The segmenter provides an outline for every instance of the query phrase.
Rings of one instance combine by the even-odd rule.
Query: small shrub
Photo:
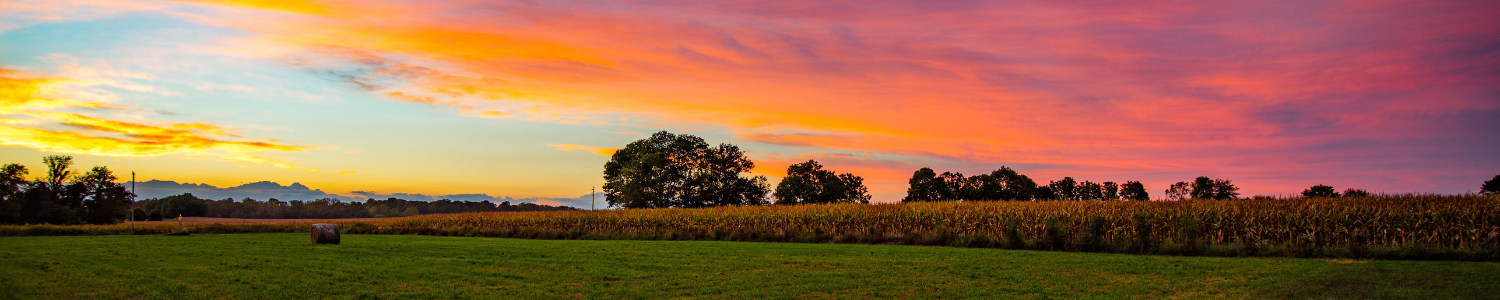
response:
[[[1178,229],[1178,242],[1180,247],[1178,253],[1184,255],[1198,255],[1202,253],[1203,249],[1202,243],[1199,239],[1199,232],[1201,229],[1201,225],[1196,216],[1189,215],[1180,219]]]
[[[1026,244],[1025,239],[1021,236],[1020,231],[1021,224],[1019,219],[1010,219],[1010,221],[1006,228],[1005,235],[1005,248],[1012,249],[1026,249]]]
[[[1086,234],[1082,236],[1082,240],[1079,244],[1083,249],[1083,251],[1094,252],[1104,251],[1103,242],[1108,224],[1108,221],[1102,216],[1095,215],[1089,218],[1088,229]]]
[[[1134,244],[1138,253],[1150,253],[1152,248],[1152,221],[1150,216],[1140,213],[1138,213],[1133,216],[1134,224]]]
[[[1063,250],[1066,245],[1065,242],[1067,240],[1066,235],[1067,234],[1064,228],[1060,228],[1056,217],[1049,215],[1044,220],[1043,227],[1044,225],[1043,244],[1045,250]]]

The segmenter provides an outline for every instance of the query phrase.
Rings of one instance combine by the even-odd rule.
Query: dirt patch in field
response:
[[[252,219],[230,218],[192,217],[184,217],[181,223],[222,223],[226,224],[233,223],[278,223],[301,222],[326,222],[330,223],[345,222],[372,221],[384,221],[400,219],[404,217],[386,218],[356,218],[334,219]],[[170,220],[156,221],[141,221],[135,223],[139,224],[175,224],[178,222],[175,218]]]

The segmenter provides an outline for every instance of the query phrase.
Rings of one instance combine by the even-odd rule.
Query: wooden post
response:
[[[185,231],[182,221],[182,216],[180,213],[178,218],[179,222],[179,230],[181,231]]]
[[[311,232],[311,241],[315,244],[340,244],[340,237],[337,224],[313,224]]]

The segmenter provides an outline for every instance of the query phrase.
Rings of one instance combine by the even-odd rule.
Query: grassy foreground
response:
[[[653,298],[678,297],[781,298],[1117,298],[1405,298],[1484,299],[1500,293],[1500,264],[1489,262],[1370,261],[1272,258],[1182,257],[886,245],[668,241],[539,240],[393,235],[344,235],[342,245],[311,245],[305,232],[271,234],[201,234],[186,236],[61,236],[0,238],[0,298],[184,298],[273,299],[298,298],[367,299],[490,298]]]

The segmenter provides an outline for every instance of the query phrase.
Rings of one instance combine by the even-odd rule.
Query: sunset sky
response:
[[[1043,183],[1068,176],[1093,182],[1139,180],[1158,198],[1170,183],[1202,176],[1231,179],[1245,195],[1290,195],[1316,184],[1391,193],[1460,193],[1474,191],[1500,170],[1500,1],[713,1],[546,1],[0,0],[0,163],[24,163],[38,177],[42,155],[71,154],[82,169],[101,164],[143,180],[156,179],[227,186],[266,180],[344,194],[354,191],[436,194],[482,193],[499,197],[577,197],[602,184],[602,168],[610,151],[661,129],[741,146],[774,185],[788,165],[814,158],[831,170],[864,176],[877,202],[899,201],[914,170],[924,167],[973,175],[1008,166]]]

